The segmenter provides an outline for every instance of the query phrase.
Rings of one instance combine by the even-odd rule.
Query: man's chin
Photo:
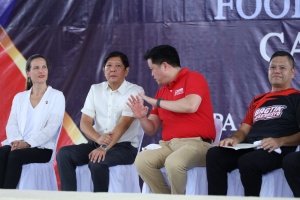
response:
[[[160,82],[156,80],[157,84],[160,86],[164,85]]]

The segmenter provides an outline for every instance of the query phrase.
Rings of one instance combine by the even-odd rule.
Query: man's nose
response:
[[[276,67],[274,70],[275,73],[280,73],[281,71],[279,67]]]
[[[112,66],[111,66],[110,70],[113,71],[117,71],[117,67],[114,65]]]

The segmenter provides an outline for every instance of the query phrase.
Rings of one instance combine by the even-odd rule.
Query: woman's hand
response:
[[[30,148],[30,145],[26,142],[18,140],[19,141],[13,141],[11,144],[11,151],[15,150],[20,149]]]

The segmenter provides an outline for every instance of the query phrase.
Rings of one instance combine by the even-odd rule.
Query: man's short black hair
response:
[[[104,58],[103,66],[105,66],[108,60],[113,57],[120,57],[121,60],[125,67],[125,70],[128,66],[129,68],[129,61],[127,56],[123,53],[119,51],[114,51],[112,52],[111,52],[107,55],[105,59]]]
[[[293,56],[289,53],[285,51],[278,51],[276,52],[271,56],[270,63],[274,57],[284,56],[288,57],[288,59],[291,63],[292,64],[292,68],[294,68],[295,62]]]
[[[163,63],[164,62],[166,62],[171,65],[175,67],[181,67],[180,63],[180,59],[177,50],[173,47],[169,45],[158,45],[160,46],[156,46],[151,49],[148,50],[144,55],[144,59],[146,60],[151,59],[152,63],[155,64],[159,65]]]

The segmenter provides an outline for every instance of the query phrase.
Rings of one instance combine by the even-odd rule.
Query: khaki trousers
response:
[[[135,165],[141,178],[147,183],[150,188],[154,193],[174,194],[185,194],[185,190],[187,179],[187,170],[194,167],[201,166],[206,166],[206,154],[209,148],[211,148],[211,144],[204,142],[199,136],[194,138],[175,138],[169,141],[160,141],[159,143],[162,148],[153,150],[145,150],[137,155],[135,162]],[[168,186],[160,170],[158,169],[165,167],[166,172],[168,180],[171,186],[171,190]]]

